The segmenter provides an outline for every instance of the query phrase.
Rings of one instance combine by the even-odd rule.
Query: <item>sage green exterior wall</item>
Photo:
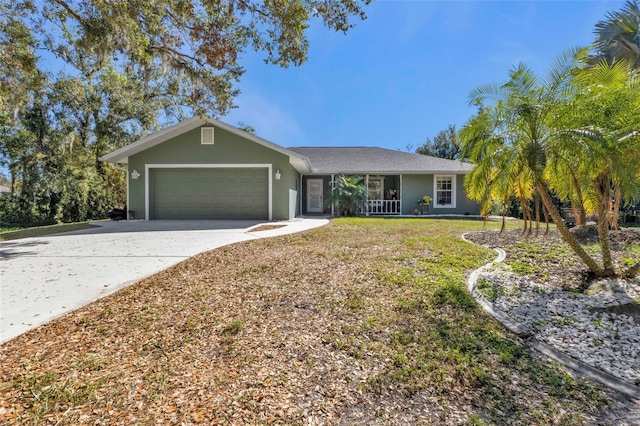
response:
[[[434,175],[430,174],[426,175],[402,175],[402,193],[400,194],[402,201],[402,215],[411,215],[418,207],[418,202],[423,196],[428,195],[435,199],[434,192]],[[431,214],[470,214],[474,215],[479,214],[480,208],[479,204],[467,197],[463,186],[464,175],[456,175],[456,186],[455,190],[456,196],[456,208],[439,208],[432,203],[431,210]]]
[[[275,191],[276,182],[284,182],[283,190],[288,190],[287,198],[282,200],[282,206],[276,206],[276,199],[274,196],[274,203],[273,207],[274,215],[274,219],[276,218],[275,213],[278,208],[286,209],[287,213],[286,219],[290,220],[301,214],[299,207],[299,192],[301,187],[300,176],[297,170],[288,163],[288,157],[287,160],[287,165],[284,167],[279,169],[282,175],[281,180],[282,181],[274,180],[274,195]]]
[[[426,194],[434,198],[434,174],[413,174],[411,175],[391,175],[385,175],[385,195],[389,189],[397,189],[401,187],[400,197],[402,201],[401,212],[402,215],[411,215],[415,210],[419,209],[418,203]],[[480,205],[466,196],[463,185],[464,175],[456,175],[456,208],[438,208],[431,205],[431,214],[468,214],[475,215],[479,214],[480,209]],[[303,197],[300,209],[301,214],[307,214],[306,209],[306,201],[307,179],[323,179],[324,183],[324,199],[327,200],[331,192],[331,176],[327,175],[304,175],[302,182],[302,191]],[[325,215],[331,213],[331,205],[326,203],[324,213]]]
[[[423,196],[428,195],[433,196],[433,175],[403,175],[402,180],[400,197],[402,201],[402,215],[410,215],[419,207],[417,203]]]
[[[274,220],[288,220],[295,217],[297,205],[292,209],[290,197],[293,193],[297,194],[296,179],[299,179],[298,172],[290,165],[288,156],[215,126],[214,145],[201,145],[201,129],[197,128],[129,157],[128,161],[129,177],[129,210],[134,210],[134,219],[145,219],[145,164],[208,164],[224,165],[243,164],[272,164],[272,214]],[[140,175],[138,179],[132,179],[131,174],[135,169]],[[277,180],[274,175],[279,170],[281,174],[281,179]]]
[[[477,202],[468,198],[466,192],[464,188],[464,175],[457,175],[456,190],[456,197],[457,201],[456,206],[456,212],[463,214],[478,215],[480,214],[480,204]],[[441,210],[446,210],[444,209],[438,209]]]

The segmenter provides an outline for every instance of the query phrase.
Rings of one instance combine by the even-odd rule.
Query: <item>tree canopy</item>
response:
[[[526,206],[534,202],[537,223],[540,209],[552,217],[563,237],[592,272],[599,276],[619,275],[611,259],[608,230],[617,220],[617,207],[623,199],[628,199],[640,189],[640,164],[637,154],[640,150],[640,82],[638,73],[625,60],[609,64],[604,61],[594,67],[587,66],[587,50],[569,50],[559,57],[545,78],[539,78],[524,63],[512,70],[506,83],[481,86],[470,93],[470,104],[481,105],[480,111],[460,131],[465,154],[477,166],[465,179],[465,188],[471,197],[481,202],[485,211],[493,200],[507,201],[512,195],[518,197],[525,208],[525,219],[533,219]],[[599,215],[597,227],[601,243],[602,265],[584,250],[564,223],[552,199],[553,193],[569,198],[582,209]],[[639,262],[621,274],[636,276],[640,267]]]
[[[618,11],[609,12],[604,20],[599,21],[596,25],[594,31],[596,38],[594,46],[595,52],[592,62],[597,62],[604,60],[610,63],[622,59],[627,61],[634,68],[640,67],[640,7],[637,0],[627,0],[624,6]]]
[[[0,199],[0,222],[29,225],[102,218],[113,205],[125,203],[124,172],[99,160],[102,155],[127,144],[160,127],[194,114],[220,116],[228,112],[238,91],[237,84],[243,72],[242,54],[252,50],[263,52],[265,62],[281,66],[299,65],[307,59],[309,43],[305,33],[312,23],[323,24],[331,30],[345,32],[354,25],[353,19],[364,19],[364,8],[371,0],[301,0],[279,1],[237,0],[39,0],[0,0],[0,165],[8,169],[11,195]]]
[[[460,133],[465,154],[477,166],[465,179],[465,188],[471,197],[481,202],[485,213],[496,200],[506,206],[514,196],[520,201],[526,221],[534,219],[530,206],[534,207],[536,224],[540,218],[540,211],[551,216],[565,240],[593,273],[598,276],[636,276],[640,271],[640,262],[636,261],[624,271],[618,270],[612,259],[609,229],[617,227],[618,209],[638,198],[640,194],[640,66],[640,9],[636,0],[628,0],[620,11],[611,12],[595,26],[596,41],[590,48],[569,50],[558,58],[545,78],[540,79],[524,63],[511,70],[507,83],[483,85],[470,93],[470,104],[480,106],[479,112],[469,120]],[[586,224],[585,213],[596,214],[601,253],[601,263],[585,251],[564,223],[554,202],[553,197],[570,201],[575,210],[581,212],[579,224]]]
[[[363,7],[371,0],[308,0],[278,1],[238,0],[207,1],[203,0],[117,0],[113,1],[93,0],[20,0],[13,2],[2,0],[0,8],[2,20],[20,36],[33,38],[38,48],[47,50],[63,61],[72,62],[78,51],[91,53],[97,65],[117,64],[117,69],[134,71],[139,79],[149,81],[158,79],[167,80],[166,89],[200,112],[223,114],[230,108],[237,91],[234,84],[244,72],[240,60],[241,54],[249,49],[265,52],[265,62],[282,66],[299,65],[307,59],[309,43],[305,33],[312,19],[317,19],[333,30],[345,32],[352,27],[351,17],[365,18]]]
[[[424,144],[416,149],[416,153],[431,156],[453,160],[460,159],[461,147],[457,137],[456,125],[450,124],[446,129],[441,131],[432,139],[428,137],[427,138]]]

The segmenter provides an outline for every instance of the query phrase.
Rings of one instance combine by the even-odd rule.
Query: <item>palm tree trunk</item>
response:
[[[622,196],[620,188],[616,186],[614,197],[611,201],[612,202],[611,209],[611,213],[612,215],[610,219],[611,229],[619,230],[618,224],[618,220],[620,213],[620,208]]]
[[[571,174],[576,196],[576,202],[572,202],[572,208],[574,212],[574,216],[576,219],[576,226],[581,227],[586,227],[586,212],[584,206],[584,202],[580,185],[574,171],[570,169]]]
[[[592,272],[598,276],[605,276],[605,272],[589,254],[584,249],[579,243],[571,232],[564,223],[557,209],[553,203],[547,188],[543,183],[539,182],[537,185],[543,203],[555,223],[557,228],[565,241],[584,263],[588,268]]]
[[[616,276],[611,253],[611,245],[609,236],[610,216],[611,210],[610,206],[611,198],[611,182],[608,175],[601,175],[598,179],[599,187],[601,192],[599,195],[598,218],[597,229],[600,242],[601,252],[605,274],[608,276]]]
[[[596,226],[600,242],[601,252],[605,274],[608,276],[616,276],[611,253],[611,245],[609,235],[609,230],[608,207],[604,205],[599,209],[598,216],[598,222]]]
[[[542,205],[542,209],[545,222],[546,226],[544,235],[547,236],[550,230],[549,221],[549,216],[546,208],[543,203]]]
[[[530,236],[531,234],[532,222],[531,215],[528,202],[525,198],[521,196],[520,199],[520,203],[522,211],[524,224],[522,235]]]
[[[605,218],[600,217],[597,226],[597,230],[600,242],[601,251],[603,263],[604,271],[606,276],[614,276],[616,275],[611,253],[611,245],[609,235],[609,221]],[[605,216],[606,216],[608,212],[606,208],[602,209]]]
[[[535,212],[536,232],[536,236],[539,235],[540,225],[540,198],[539,194],[536,193],[534,196],[534,206]]]

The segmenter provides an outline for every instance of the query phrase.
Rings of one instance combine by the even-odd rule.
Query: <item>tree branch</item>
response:
[[[80,23],[84,23],[84,19],[63,0],[52,0],[56,3],[62,7],[74,18]]]
[[[168,54],[177,62],[186,67],[188,66],[186,59],[190,60],[196,63],[199,67],[204,67],[205,63],[193,56],[182,53],[165,45],[152,45],[148,47],[150,51],[164,52]]]

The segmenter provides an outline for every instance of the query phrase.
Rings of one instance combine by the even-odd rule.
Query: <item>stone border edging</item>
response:
[[[627,396],[640,400],[640,387],[629,383],[617,377],[589,365],[562,352],[550,345],[539,340],[534,337],[519,324],[506,315],[495,311],[490,303],[483,300],[479,300],[474,297],[474,292],[479,274],[489,269],[494,265],[503,262],[506,257],[506,252],[498,248],[493,248],[499,254],[494,260],[473,271],[467,281],[467,288],[474,300],[483,307],[483,309],[508,330],[520,337],[525,338],[524,342],[527,346],[573,370],[577,373],[617,391]],[[460,237],[465,241],[472,244],[476,244],[466,239],[466,233]]]

